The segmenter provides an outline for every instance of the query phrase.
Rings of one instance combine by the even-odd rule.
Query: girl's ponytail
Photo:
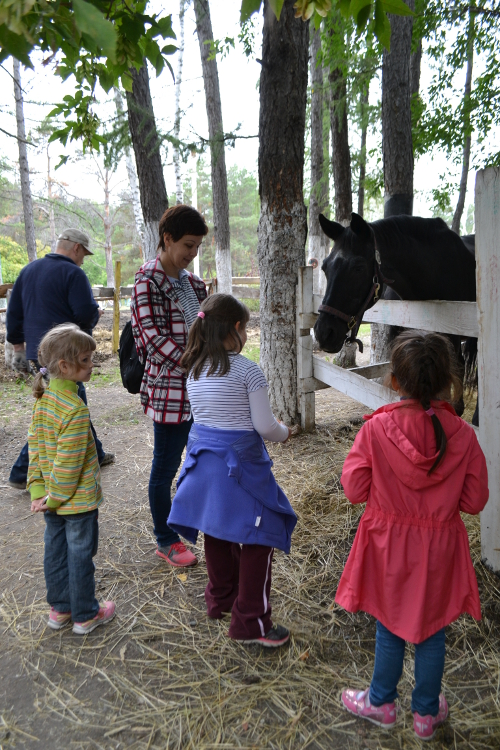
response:
[[[428,473],[432,474],[444,457],[447,445],[447,438],[442,425],[431,404],[431,400],[451,400],[452,389],[454,399],[458,400],[462,394],[462,386],[459,369],[454,351],[448,338],[435,332],[426,334],[416,331],[405,331],[393,341],[391,359],[391,374],[395,377],[404,396],[419,401],[426,414],[432,419],[438,455]]]
[[[40,370],[35,376],[32,386],[32,390],[33,396],[37,399],[41,398],[44,395],[47,384],[44,374]]]

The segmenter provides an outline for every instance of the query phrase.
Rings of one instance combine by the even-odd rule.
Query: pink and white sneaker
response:
[[[198,561],[195,555],[191,551],[187,549],[183,542],[180,541],[165,547],[158,547],[155,554],[168,562],[171,565],[175,567],[190,567],[196,565]]]
[[[371,705],[369,697],[369,687],[363,691],[358,691],[354,689],[347,689],[342,692],[341,699],[343,706],[351,713],[362,718],[364,718],[376,725],[388,729],[393,727],[396,722],[396,707],[394,702],[384,704],[378,707]]]
[[[66,625],[71,622],[71,612],[63,612],[65,613],[58,612],[52,607],[51,607],[47,624],[51,629],[56,630],[60,630]]]
[[[434,737],[439,726],[444,723],[448,716],[448,704],[443,694],[440,694],[439,699],[439,708],[437,716],[433,717],[432,715],[421,716],[418,712],[414,712],[414,730],[416,734],[421,740],[426,741],[430,740]]]
[[[78,623],[76,621],[73,626],[73,633],[84,635],[89,633],[99,626],[108,622],[114,618],[115,614],[115,603],[112,601],[106,601],[99,609],[97,615],[93,618],[87,621]]]

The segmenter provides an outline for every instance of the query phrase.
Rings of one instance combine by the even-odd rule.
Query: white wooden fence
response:
[[[490,499],[481,516],[482,557],[485,564],[496,572],[500,571],[500,168],[490,168],[477,173],[475,202],[477,302],[411,301],[380,301],[364,314],[364,322],[391,324],[403,327],[478,337],[479,395],[480,426],[478,432],[479,441],[486,456],[489,475]],[[313,294],[313,268],[306,267],[299,269],[297,308],[298,397],[303,429],[313,429],[315,419],[315,390],[331,386],[372,409],[397,400],[395,392],[373,381],[387,371],[388,363],[345,370],[326,361],[313,353],[311,330],[317,317],[321,297]]]

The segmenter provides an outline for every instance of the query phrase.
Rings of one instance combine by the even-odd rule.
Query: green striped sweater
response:
[[[59,514],[76,514],[90,511],[98,507],[103,500],[100,482],[100,472],[96,448],[90,426],[90,416],[88,408],[77,394],[77,385],[72,380],[52,379],[42,398],[36,400],[28,435],[29,457],[28,487],[33,500],[49,495],[47,506]]]

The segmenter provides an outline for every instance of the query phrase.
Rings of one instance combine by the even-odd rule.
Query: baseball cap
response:
[[[75,228],[68,228],[59,235],[58,240],[65,240],[76,243],[82,245],[89,255],[93,255],[93,252],[89,248],[90,240],[88,236],[83,232]]]

